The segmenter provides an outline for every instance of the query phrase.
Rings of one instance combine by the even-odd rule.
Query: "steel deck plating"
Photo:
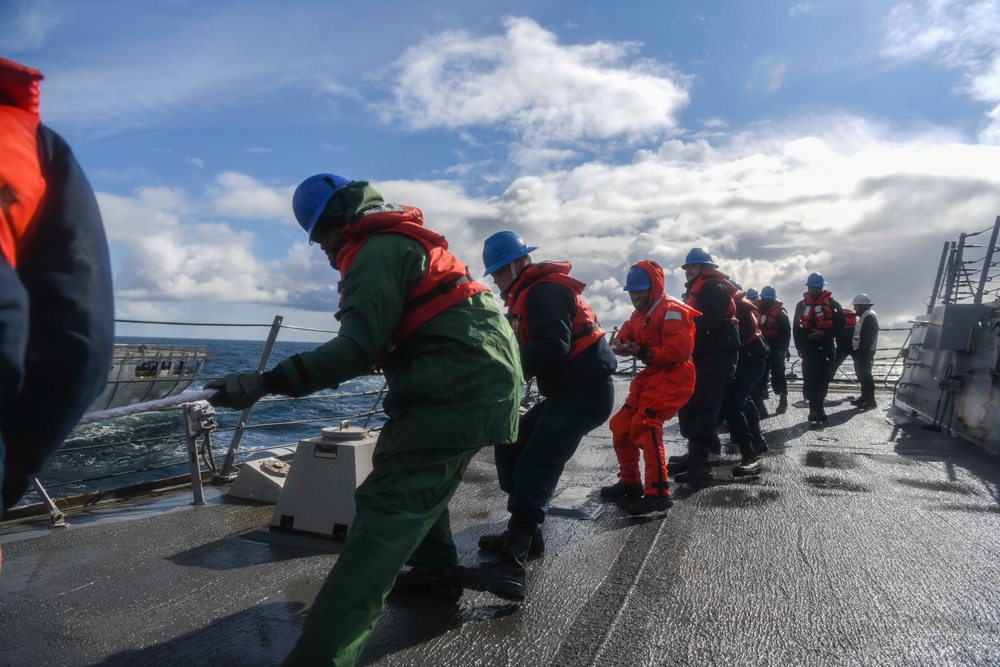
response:
[[[965,442],[927,429],[880,394],[881,408],[863,413],[850,407],[847,394],[830,394],[828,426],[810,431],[803,400],[763,422],[771,445],[761,477],[734,481],[730,473],[739,453],[725,446],[713,485],[696,491],[674,484],[675,506],[660,516],[630,518],[620,504],[599,502],[597,488],[615,480],[616,464],[606,427],[588,435],[566,471],[545,528],[547,555],[530,563],[528,600],[517,607],[484,593],[466,592],[459,604],[391,596],[360,663],[367,665],[1000,665],[1000,459]],[[253,530],[267,525],[273,507],[229,501],[215,491],[206,506],[190,507],[190,494],[170,493],[139,503],[71,515],[65,530],[19,524],[0,531],[4,560],[0,583],[0,664],[13,667],[105,665],[278,665],[295,642],[306,610],[337,556],[332,553],[253,539]],[[502,529],[506,516],[488,449],[477,456],[452,504],[453,527],[463,563],[484,559],[475,546],[480,535]],[[673,421],[666,431],[668,454],[681,453],[684,444]],[[628,378],[615,377],[619,400],[624,400]]]

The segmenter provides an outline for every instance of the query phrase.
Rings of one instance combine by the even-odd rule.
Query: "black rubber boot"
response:
[[[601,487],[600,495],[607,498],[641,498],[644,494],[644,486],[640,483],[635,484],[623,483],[619,481],[613,485]]]
[[[733,477],[741,477],[759,474],[763,467],[762,462],[755,456],[743,456],[740,464],[732,469]]]
[[[875,393],[874,387],[864,387],[862,390],[861,397],[856,406],[861,409],[872,409],[878,407],[875,398],[874,391]]]
[[[627,511],[630,515],[639,516],[665,510],[673,506],[673,501],[669,495],[663,496],[646,496],[638,502],[630,506]]]
[[[503,546],[508,534],[508,530],[500,534],[488,534],[481,537],[478,542],[480,550],[490,553],[499,554],[503,552]],[[543,533],[540,526],[536,530],[528,554],[528,559],[532,560],[543,555],[545,549]]]
[[[777,408],[776,406],[775,414],[784,414],[787,410],[788,405],[787,398],[787,394],[779,394],[779,402]]]
[[[507,537],[499,559],[474,568],[458,566],[448,569],[448,575],[458,579],[467,588],[491,593],[508,600],[519,601],[524,599],[526,576],[525,568],[532,541],[538,527],[538,523],[533,514],[528,512],[513,512],[508,525]]]
[[[675,455],[668,457],[667,462],[668,472],[668,476],[672,476],[687,471],[689,465],[690,453],[694,445],[692,439],[688,439],[687,446],[689,452],[682,455]]]
[[[414,568],[399,574],[390,592],[394,595],[401,595],[430,597],[452,602],[458,601],[463,593],[462,583],[439,572],[432,572]]]
[[[719,440],[715,437],[709,436],[692,440],[687,470],[676,475],[675,482],[685,484],[700,485],[713,480],[712,470],[709,460],[709,454],[714,442]]]

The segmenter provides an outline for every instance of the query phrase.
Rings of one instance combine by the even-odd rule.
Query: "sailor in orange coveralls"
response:
[[[632,381],[626,403],[610,420],[614,449],[620,465],[619,482],[601,489],[601,495],[608,498],[645,497],[627,509],[631,515],[642,515],[666,509],[672,505],[663,440],[663,423],[673,417],[692,395],[695,383],[695,368],[691,358],[695,337],[694,317],[701,315],[698,311],[664,292],[664,271],[654,260],[642,260],[629,269],[624,290],[629,292],[635,311],[611,342],[612,351],[621,356],[635,356],[646,366]],[[643,485],[639,465],[640,449],[645,463],[645,485]]]

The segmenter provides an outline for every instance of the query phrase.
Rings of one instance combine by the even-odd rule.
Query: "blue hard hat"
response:
[[[306,179],[297,187],[293,195],[293,212],[300,226],[305,230],[312,241],[312,236],[316,223],[331,199],[347,185],[351,180],[337,175],[325,173],[317,174]]]
[[[485,268],[484,277],[537,249],[537,247],[530,247],[515,233],[511,231],[502,231],[494,234],[485,240],[483,251],[483,261]]]
[[[751,288],[746,291],[746,295],[749,300],[755,300],[759,298],[759,295],[756,289]]]
[[[818,273],[811,273],[806,281],[805,286],[810,287],[823,287],[826,283],[822,275]]]
[[[736,281],[732,279],[729,279],[730,284],[734,286],[737,290],[741,290],[743,289],[741,284]]]
[[[777,299],[776,291],[774,287],[769,285],[765,285],[760,292],[760,298],[765,299]]]
[[[625,286],[622,291],[640,291],[652,288],[652,282],[650,276],[645,270],[638,266],[632,266],[627,273]]]
[[[687,255],[681,268],[686,269],[688,265],[698,264],[702,264],[706,265],[710,268],[718,268],[711,255],[706,251],[700,248],[692,248]]]

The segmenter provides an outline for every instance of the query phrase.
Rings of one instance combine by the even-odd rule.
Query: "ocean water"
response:
[[[188,473],[187,450],[182,411],[178,408],[139,414],[77,427],[38,478],[53,498],[89,491],[115,488]],[[340,419],[352,417],[371,410],[377,401],[381,409],[381,398],[375,395],[349,396],[363,392],[377,392],[384,387],[384,379],[377,375],[355,378],[335,389],[322,391],[307,398],[295,400],[274,396],[257,403],[249,418],[238,449],[237,463],[246,458],[251,450],[280,446],[318,435],[322,427],[338,424]],[[118,337],[118,343],[206,344],[211,354],[198,378],[184,393],[200,391],[211,379],[233,372],[254,370],[265,345],[263,341]],[[221,466],[237,423],[238,412],[220,408],[215,412],[220,429],[212,435],[212,448],[217,465]],[[316,343],[278,342],[274,346],[267,368],[296,353],[313,349]],[[368,427],[376,428],[384,422],[385,416],[380,412],[371,417]],[[39,498],[31,491],[21,502],[37,502]],[[360,426],[366,420],[362,418],[351,419],[352,426]]]

